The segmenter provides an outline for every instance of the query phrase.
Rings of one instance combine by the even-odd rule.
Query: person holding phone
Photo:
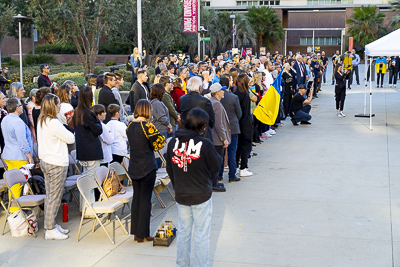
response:
[[[352,73],[351,70],[346,69],[343,73],[342,68],[342,64],[338,63],[339,64],[336,64],[334,73],[336,82],[335,89],[335,96],[336,104],[337,116],[340,117],[345,117],[345,115],[343,112],[344,103],[346,94],[346,83],[345,81],[347,76],[351,73]]]

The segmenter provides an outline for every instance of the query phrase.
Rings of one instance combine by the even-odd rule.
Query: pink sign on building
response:
[[[183,32],[190,33],[196,33],[197,31],[197,0],[183,0]]]

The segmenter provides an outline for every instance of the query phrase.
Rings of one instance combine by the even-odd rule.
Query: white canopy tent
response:
[[[400,29],[392,32],[382,37],[375,41],[370,43],[365,46],[365,77],[367,77],[367,64],[369,64],[370,70],[370,76],[376,75],[372,73],[372,62],[374,56],[400,56],[400,40]],[[372,111],[372,79],[370,79],[370,85],[369,83],[370,91],[370,113],[368,117],[370,118],[370,130],[372,130],[372,116],[373,118]],[[364,115],[366,115],[366,97],[367,79],[365,79],[365,84],[364,107]]]

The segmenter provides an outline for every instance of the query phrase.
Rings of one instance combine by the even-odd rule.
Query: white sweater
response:
[[[111,144],[112,154],[123,156],[127,155],[127,143],[128,139],[126,133],[127,126],[124,123],[114,119],[112,119],[107,123],[107,127],[114,137],[114,139],[112,145]]]
[[[38,149],[39,159],[49,164],[60,166],[69,166],[68,149],[67,144],[73,144],[75,140],[74,134],[67,130],[63,125],[58,119],[53,119],[47,118],[42,127],[38,121],[37,129],[37,133]]]
[[[114,140],[114,137],[110,130],[108,129],[107,125],[102,122],[101,123],[103,131],[101,135],[100,134],[101,145],[102,143],[103,157],[103,161],[102,159],[101,163],[109,163],[111,162],[113,158],[112,155],[111,146]]]

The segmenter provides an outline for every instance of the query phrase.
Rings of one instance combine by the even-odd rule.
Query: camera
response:
[[[115,71],[119,70],[119,67],[113,66],[109,68],[111,69],[110,70],[113,74],[114,72]]]

